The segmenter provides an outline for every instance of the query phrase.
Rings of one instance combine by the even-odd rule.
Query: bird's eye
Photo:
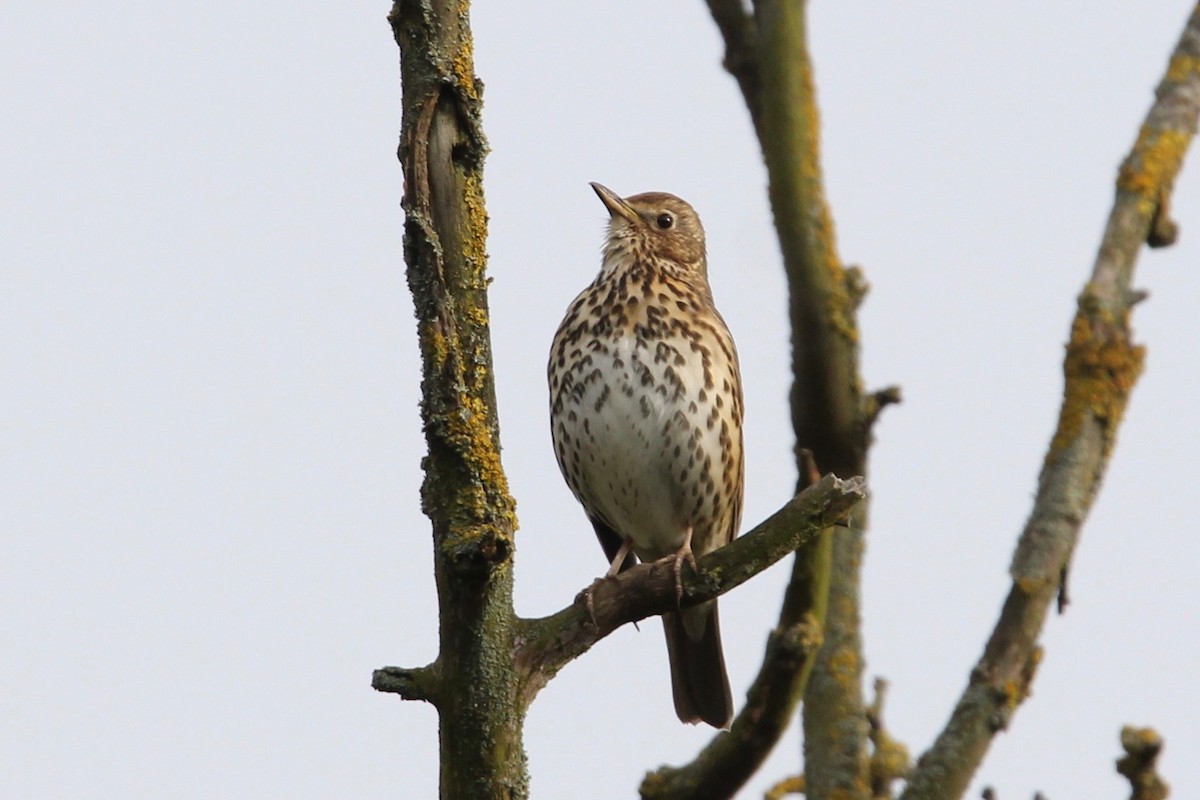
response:
[[[671,228],[674,224],[674,217],[668,213],[662,213],[656,218],[656,223],[659,228],[665,230]]]

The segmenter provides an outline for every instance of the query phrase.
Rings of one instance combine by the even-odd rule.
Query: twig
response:
[[[764,795],[764,800],[780,800],[790,794],[804,794],[805,790],[804,775],[796,775],[784,779],[778,782],[769,789]]]
[[[432,666],[419,668],[385,667],[375,670],[372,677],[372,686],[376,691],[399,694],[403,699],[429,702],[437,705],[437,685],[436,674]]]
[[[1165,800],[1169,793],[1169,786],[1156,772],[1156,762],[1164,744],[1159,734],[1151,728],[1137,728],[1128,725],[1122,729],[1120,739],[1125,755],[1117,761],[1117,771],[1129,780],[1132,789],[1131,800]]]
[[[870,727],[870,737],[873,747],[869,771],[871,797],[875,800],[888,800],[892,797],[891,786],[895,781],[905,778],[911,766],[911,761],[908,748],[889,734],[883,719],[883,710],[888,684],[885,679],[876,677],[874,684],[875,698],[867,710],[867,717]]]
[[[742,0],[705,0],[725,43],[724,67],[736,80],[743,95],[756,131],[761,137],[761,78],[758,67],[757,38],[757,25],[753,16],[748,13]]]

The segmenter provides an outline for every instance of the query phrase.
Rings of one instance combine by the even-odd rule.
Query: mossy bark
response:
[[[806,3],[777,0],[756,1],[750,14],[740,0],[705,0],[725,43],[724,66],[738,81],[755,129],[768,171],[770,200],[787,276],[793,376],[790,400],[801,489],[810,482],[812,470],[848,476],[865,474],[871,425],[882,405],[900,400],[897,389],[875,398],[864,394],[859,373],[857,309],[865,288],[858,270],[845,267],[838,257],[831,214],[825,199],[820,165],[819,124],[812,71],[806,43]],[[812,797],[864,797],[867,790],[865,748],[868,730],[861,690],[862,661],[859,616],[859,572],[863,553],[867,503],[854,510],[849,525],[805,542],[797,552],[776,635],[804,625],[806,639],[824,643],[814,655],[787,659],[791,673],[772,663],[772,647],[751,692],[762,689],[782,698],[789,715],[804,696],[806,794]],[[763,755],[783,732],[774,714],[760,716],[754,734]]]
[[[405,256],[408,280],[414,301],[423,366],[421,411],[428,448],[421,504],[432,525],[440,621],[439,655],[423,674],[422,693],[439,708],[441,798],[525,798],[529,792],[522,738],[523,706],[516,700],[517,681],[513,658],[512,560],[516,517],[501,465],[486,295],[486,220],[482,191],[482,166],[487,147],[480,124],[482,86],[474,75],[468,3],[445,0],[400,0],[389,17],[400,50],[403,114],[399,155],[405,175]]]
[[[423,367],[421,412],[428,446],[421,506],[432,522],[435,574],[439,599],[440,643],[437,660],[422,668],[386,667],[374,672],[374,688],[436,705],[439,716],[441,798],[526,798],[528,781],[522,737],[525,710],[539,689],[566,663],[621,624],[676,605],[674,575],[651,564],[594,587],[592,612],[582,600],[545,620],[518,620],[512,607],[512,565],[516,517],[501,464],[486,291],[486,216],[482,191],[482,167],[487,148],[480,121],[482,87],[473,74],[468,3],[445,0],[397,0],[389,18],[401,55],[403,117],[399,155],[405,175],[405,261],[416,313]],[[762,526],[759,533],[701,559],[702,573],[684,582],[684,603],[714,596],[751,577],[821,528],[843,519],[864,494],[860,481],[840,482],[829,476]],[[819,624],[810,613],[795,612],[796,620],[776,632],[757,709],[771,709],[773,742],[795,702],[795,679],[820,641]],[[721,781],[730,795],[770,748],[759,741],[768,727],[748,731],[719,763],[737,767]],[[717,783],[700,772],[677,775],[713,788]],[[819,577],[805,584],[819,590],[813,602],[824,601]]]
[[[769,193],[788,279],[792,345],[792,420],[798,448],[810,449],[819,471],[845,475],[865,475],[869,432],[862,383],[858,371],[857,276],[844,268],[837,253],[832,217],[825,199],[820,161],[819,119],[806,37],[806,2],[764,2],[755,4],[762,94],[760,139],[769,177]],[[862,653],[859,588],[867,509],[863,503],[852,516],[850,526],[833,533],[816,546],[798,553],[797,570],[803,570],[814,586],[829,585],[827,608],[815,596],[815,612],[825,611],[824,641],[805,689],[803,713],[806,797],[865,797],[868,790],[865,771],[868,728],[862,694]]]

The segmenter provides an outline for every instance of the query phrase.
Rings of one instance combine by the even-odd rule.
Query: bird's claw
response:
[[[576,603],[582,598],[589,620],[593,627],[598,627],[595,614],[594,601],[594,591],[595,587],[606,579],[606,577],[598,577],[589,586],[581,591],[576,597]]]
[[[682,566],[685,561],[690,565],[694,573],[698,573],[697,563],[689,541],[675,553],[666,556],[660,559],[660,563],[671,563],[674,578],[677,606],[681,604],[683,595],[682,578]]]

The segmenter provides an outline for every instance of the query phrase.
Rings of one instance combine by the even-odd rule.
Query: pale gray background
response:
[[[381,2],[9,2],[0,9],[1,432],[0,796],[109,798],[434,797],[437,780],[435,712],[370,690],[371,669],[386,664],[422,665],[436,654],[429,529],[419,510],[418,354],[401,256],[397,54]],[[1115,167],[1132,142],[1191,4],[1185,0],[974,3],[816,0],[811,12],[829,191],[844,259],[863,264],[874,288],[862,310],[864,372],[871,388],[901,382],[907,401],[884,414],[872,460],[873,516],[864,581],[868,672],[893,680],[888,722],[919,753],[947,718],[1007,589],[1006,567],[1058,409],[1062,342],[1110,205]],[[747,402],[747,526],[776,509],[793,486],[783,286],[758,153],[736,85],[720,70],[721,44],[701,2],[477,3],[477,70],[486,83],[492,305],[505,464],[520,511],[516,604],[525,615],[557,610],[606,566],[590,529],[558,475],[548,441],[544,356],[565,305],[594,274],[606,214],[586,183],[597,179],[625,194],[660,188],[690,199],[708,226],[713,290],[742,352]],[[1196,576],[1197,340],[1200,335],[1200,166],[1194,153],[1174,198],[1181,244],[1144,255],[1137,282],[1152,292],[1134,320],[1149,353],[1107,481],[1074,562],[1071,612],[1049,622],[1035,693],[996,742],[976,784],[995,783],[1003,799],[1128,796],[1112,765],[1122,723],[1155,724],[1168,739],[1162,767],[1180,799],[1200,795]],[[527,738],[535,797],[631,797],[644,770],[688,758],[710,734],[675,722],[661,633],[655,624],[621,630],[553,681],[529,712]],[[757,666],[788,568],[780,566],[723,600],[724,635],[737,702]],[[799,735],[792,731],[743,797],[798,769]]]

